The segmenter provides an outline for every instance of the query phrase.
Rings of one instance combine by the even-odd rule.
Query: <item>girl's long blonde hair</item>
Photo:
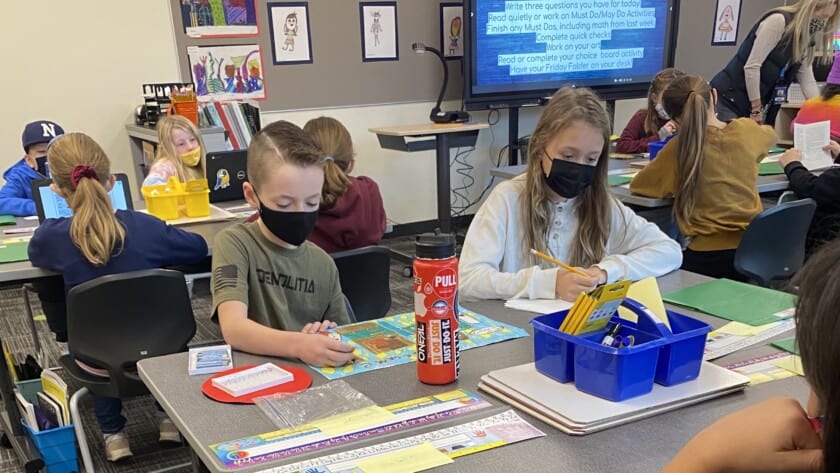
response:
[[[178,178],[181,182],[193,179],[205,179],[206,160],[205,147],[201,134],[197,127],[191,121],[184,117],[179,115],[171,115],[162,118],[158,123],[157,130],[159,144],[157,148],[157,153],[155,161],[165,159],[171,162],[177,170]],[[172,131],[176,129],[181,130],[195,137],[197,140],[201,149],[200,165],[193,167],[185,166],[180,159],[172,138]]]
[[[675,192],[674,215],[684,222],[689,222],[696,203],[697,189],[704,158],[704,145],[708,120],[708,111],[712,105],[711,86],[701,77],[694,74],[675,79],[663,93],[663,106],[668,114],[675,118],[679,124],[680,130],[676,145],[676,154],[681,158],[677,160],[677,187]]]
[[[527,189],[522,202],[522,214],[526,227],[524,249],[526,254],[531,247],[547,254],[547,241],[552,215],[553,204],[549,198],[550,192],[541,163],[549,143],[558,133],[578,122],[588,124],[600,132],[603,138],[603,148],[596,167],[596,174],[593,182],[576,200],[574,208],[579,224],[568,262],[575,266],[587,267],[600,261],[603,257],[610,232],[611,212],[611,197],[607,182],[607,172],[611,129],[608,116],[595,93],[588,89],[565,87],[555,93],[542,113],[528,144],[528,160],[526,180]]]
[[[824,53],[816,59],[822,64],[830,64],[833,59],[833,36],[840,13],[840,4],[828,20],[822,30],[812,35],[809,29],[811,17],[814,11],[833,4],[837,5],[839,0],[800,0],[792,5],[779,7],[771,11],[793,14],[793,19],[786,25],[782,41],[791,41],[792,45],[791,63],[797,63],[810,64],[815,58],[815,49],[821,49]],[[817,40],[822,48],[815,48]]]
[[[48,149],[48,158],[51,176],[55,183],[61,190],[74,214],[70,227],[70,238],[90,263],[95,266],[105,266],[112,256],[120,251],[125,237],[125,230],[115,216],[106,186],[110,178],[110,161],[102,148],[90,137],[82,133],[69,133],[55,140]]]
[[[312,139],[324,153],[328,157],[324,165],[325,178],[322,193],[320,209],[325,210],[333,207],[338,198],[346,192],[350,185],[350,181],[346,174],[354,158],[353,144],[349,131],[336,119],[329,117],[319,117],[309,121],[304,125],[303,129]]]

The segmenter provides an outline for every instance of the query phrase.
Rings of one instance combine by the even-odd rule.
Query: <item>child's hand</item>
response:
[[[557,273],[555,288],[555,292],[556,296],[567,301],[573,302],[581,292],[589,292],[597,286],[600,280],[600,275],[592,275],[585,277],[573,272],[560,269]],[[582,271],[591,274],[590,269],[580,268],[576,268]]]
[[[802,156],[800,151],[795,148],[790,148],[781,156],[779,158],[779,163],[783,168],[789,164],[789,163],[802,160]]]
[[[683,448],[662,473],[725,472],[821,472],[822,445],[820,439],[810,423],[801,405],[795,399],[778,397],[770,399],[725,417],[702,431]]]
[[[840,153],[840,143],[837,142],[833,140],[831,140],[828,145],[824,146],[822,150],[828,151],[831,155],[833,159],[836,159]]]
[[[318,367],[329,366],[341,366],[355,361],[354,348],[352,345],[338,341],[328,336],[305,336],[300,338],[298,349],[298,357],[304,362]]]
[[[302,333],[309,334],[313,334],[324,333],[331,329],[336,327],[337,324],[326,319],[320,322],[314,322],[306,324],[301,330]]]

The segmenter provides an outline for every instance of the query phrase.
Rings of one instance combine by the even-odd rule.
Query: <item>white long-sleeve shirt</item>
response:
[[[526,181],[522,175],[499,184],[480,208],[469,227],[461,254],[459,267],[460,297],[464,299],[509,299],[513,298],[554,299],[557,268],[542,268],[524,246],[526,222],[521,214],[521,200],[524,196]],[[654,224],[640,217],[615,199],[611,199],[611,225],[604,258],[596,265],[606,271],[608,282],[626,279],[637,280],[652,276],[658,277],[680,267],[682,260],[681,247]],[[554,206],[547,247],[552,256],[567,263],[578,228],[578,217],[574,214],[575,199],[559,202]]]
[[[760,24],[756,31],[756,36],[749,56],[744,66],[744,74],[748,98],[752,101],[761,99],[760,90],[761,67],[768,56],[777,46],[783,36],[786,25],[784,16],[780,13],[767,16]],[[811,63],[804,63],[799,66],[796,78],[806,99],[819,95],[819,89],[816,83]]]

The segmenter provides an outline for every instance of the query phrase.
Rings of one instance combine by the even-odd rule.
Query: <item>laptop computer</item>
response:
[[[208,182],[210,203],[245,199],[242,184],[247,180],[246,165],[247,150],[209,152],[206,157],[206,174]]]
[[[46,219],[51,218],[72,217],[72,211],[67,204],[64,198],[53,192],[50,186],[52,179],[38,179],[31,182],[32,195],[36,206],[39,222],[43,222]],[[127,175],[118,173],[113,175],[115,176],[115,183],[109,194],[111,198],[112,204],[115,210],[133,210],[133,207]]]

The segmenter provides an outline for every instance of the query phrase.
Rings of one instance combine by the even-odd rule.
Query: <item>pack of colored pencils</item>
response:
[[[577,298],[559,328],[560,331],[574,335],[580,335],[603,330],[617,310],[626,295],[631,284],[630,280],[626,280],[600,286],[588,293],[581,293]]]

